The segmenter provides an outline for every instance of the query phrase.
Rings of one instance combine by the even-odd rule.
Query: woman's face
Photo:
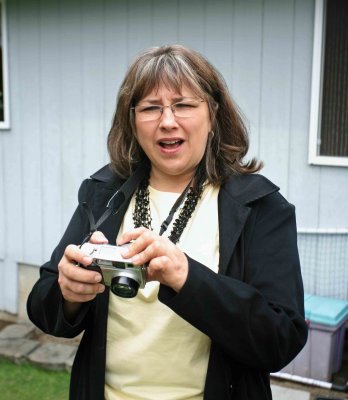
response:
[[[135,123],[137,139],[140,145],[150,160],[152,165],[150,178],[152,186],[160,190],[181,191],[191,179],[197,166],[204,155],[209,133],[211,129],[211,121],[207,102],[203,101],[189,88],[183,87],[181,93],[162,85],[145,96],[137,105],[135,113]],[[186,108],[186,104],[190,107],[189,116],[182,117],[174,115],[170,107],[165,107],[157,120],[144,120],[142,115],[143,105],[147,111],[149,106],[168,106],[181,101],[183,105],[178,106],[178,114],[181,107]]]

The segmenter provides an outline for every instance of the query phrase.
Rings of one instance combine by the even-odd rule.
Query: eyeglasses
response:
[[[195,116],[198,108],[202,102],[206,100],[190,98],[185,98],[185,99],[171,105],[165,105],[167,106],[159,105],[138,105],[131,108],[135,113],[138,120],[142,122],[150,121],[154,121],[159,119],[163,113],[164,108],[170,108],[175,117],[182,118],[187,118]]]

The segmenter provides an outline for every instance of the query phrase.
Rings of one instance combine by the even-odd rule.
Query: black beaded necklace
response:
[[[192,187],[190,182],[173,206],[167,218],[161,225],[161,229],[159,233],[161,235],[166,231],[176,211],[186,197],[184,204],[178,216],[174,222],[172,230],[168,238],[175,244],[179,242],[181,235],[194,211],[203,191],[203,185],[199,183],[196,187]],[[136,228],[142,226],[152,230],[151,222],[152,220],[151,216],[149,192],[148,185],[148,179],[144,179],[139,185],[135,195],[135,208],[133,214],[133,223]]]

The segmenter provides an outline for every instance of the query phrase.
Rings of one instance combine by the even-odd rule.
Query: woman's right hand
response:
[[[92,258],[87,256],[75,245],[69,245],[66,248],[63,256],[58,265],[59,276],[58,281],[63,297],[67,303],[83,303],[93,300],[97,294],[101,293],[105,290],[105,286],[100,283],[102,279],[101,274],[95,271],[84,268],[78,266],[78,262],[86,267],[92,263]],[[95,232],[91,238],[90,242],[96,244],[105,244],[108,242],[104,235],[100,232]]]

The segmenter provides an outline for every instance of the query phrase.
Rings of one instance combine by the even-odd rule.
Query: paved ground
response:
[[[0,357],[9,359],[16,363],[27,362],[52,370],[65,370],[70,371],[74,357],[76,352],[79,339],[58,339],[44,334],[36,328],[30,323],[17,323],[0,321]],[[277,379],[272,379],[272,390],[274,400],[316,400],[320,395],[320,399],[335,400],[348,400],[348,394],[330,391]]]
[[[77,342],[72,340],[58,340],[43,334],[30,323],[23,323],[19,324],[10,324],[2,328],[0,332],[0,357],[6,358],[16,363],[25,362],[29,362],[51,370],[66,370],[70,371],[77,348]]]

